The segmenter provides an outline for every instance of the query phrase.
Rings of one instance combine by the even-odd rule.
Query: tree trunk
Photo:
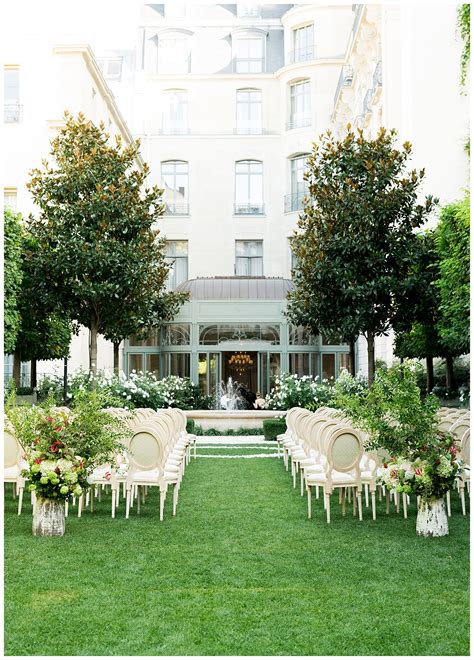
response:
[[[97,344],[98,324],[95,319],[91,321],[90,332],[90,346],[89,365],[89,369],[93,377],[94,382],[95,381],[97,372]]]
[[[427,390],[427,395],[433,390],[434,384],[434,373],[433,358],[434,357],[430,356],[426,358],[426,364],[427,378],[426,382]]]
[[[350,372],[352,376],[356,375],[355,354],[355,342],[350,340],[349,344],[350,348],[349,359]]]
[[[113,347],[113,362],[114,374],[118,376],[119,374],[119,352],[120,342],[114,342]]]
[[[21,356],[19,351],[15,350],[14,353],[13,366],[13,370],[12,377],[14,381],[17,388],[21,386]]]
[[[375,338],[373,333],[368,333],[367,336],[368,365],[368,383],[370,387],[373,383],[375,371]]]
[[[446,388],[451,392],[454,388],[454,379],[453,360],[453,356],[446,356]]]
[[[36,359],[32,359],[30,365],[30,387],[34,389],[37,385],[37,361]]]

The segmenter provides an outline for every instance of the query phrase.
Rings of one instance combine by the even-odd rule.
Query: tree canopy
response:
[[[367,139],[361,130],[354,132],[349,125],[343,139],[337,140],[329,130],[313,146],[305,176],[308,182],[308,195],[298,223],[298,229],[291,241],[298,265],[294,274],[295,290],[289,294],[289,316],[327,334],[339,334],[347,340],[362,333],[368,340],[369,381],[374,375],[374,338],[388,331],[400,306],[409,302],[406,295],[409,289],[410,269],[419,248],[414,230],[422,226],[436,201],[428,195],[422,203],[418,202],[419,189],[425,171],[407,170],[412,148],[406,141],[400,149],[396,148],[396,131],[382,128],[374,139]]]
[[[52,164],[44,160],[41,168],[32,170],[29,188],[41,213],[29,219],[29,229],[39,248],[36,254],[37,268],[48,274],[48,295],[62,304],[71,317],[91,331],[90,369],[94,374],[97,367],[97,334],[103,334],[111,338],[125,338],[133,327],[137,331],[154,319],[162,296],[170,303],[173,296],[165,291],[169,267],[164,258],[164,240],[160,238],[156,223],[164,211],[158,187],[144,188],[149,169],[146,165],[138,166],[139,142],[124,147],[119,135],[112,144],[103,124],[96,126],[81,114],[75,119],[66,113],[66,124],[52,142]]]
[[[8,208],[4,208],[4,213],[4,352],[8,354],[13,353],[20,324],[20,314],[18,308],[18,299],[21,288],[22,277],[21,266],[21,256],[22,234],[21,215],[12,211]]]

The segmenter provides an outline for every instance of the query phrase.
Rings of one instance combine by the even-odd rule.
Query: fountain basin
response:
[[[185,412],[188,419],[193,419],[197,425],[201,426],[205,430],[212,428],[222,431],[233,429],[234,430],[241,428],[261,428],[264,420],[287,416],[285,411],[259,410],[190,410]]]

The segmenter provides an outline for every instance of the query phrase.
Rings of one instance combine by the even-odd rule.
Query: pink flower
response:
[[[33,461],[37,464],[39,464],[43,461],[42,460],[41,458],[37,458]]]
[[[56,443],[54,443],[50,446],[50,450],[52,453],[56,453],[58,451],[58,447],[57,447]]]
[[[423,469],[419,467],[415,469],[415,475],[418,476],[422,476],[423,474]]]
[[[104,474],[106,480],[110,480],[111,478],[111,474],[110,472],[106,472],[105,475]]]

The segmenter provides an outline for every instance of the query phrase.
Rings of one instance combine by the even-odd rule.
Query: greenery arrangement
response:
[[[410,312],[407,294],[417,286],[416,271],[410,271],[410,266],[416,259],[421,244],[414,231],[424,224],[437,201],[429,195],[419,203],[419,189],[424,177],[424,170],[407,170],[412,151],[411,143],[406,142],[398,150],[396,131],[382,128],[373,140],[365,138],[362,130],[354,132],[348,124],[346,135],[338,141],[329,130],[314,145],[305,177],[308,182],[308,194],[291,244],[298,263],[292,275],[296,287],[289,294],[288,314],[294,323],[309,326],[314,334],[339,334],[345,342],[353,343],[360,333],[367,338],[369,383],[373,380],[375,368],[374,337],[387,333],[395,318]]]
[[[247,428],[229,429],[221,430],[214,428],[203,429],[200,425],[195,425],[195,429],[193,432],[198,436],[254,436],[263,435],[264,433],[263,428]]]
[[[459,472],[458,445],[449,435],[438,432],[437,421],[438,400],[430,394],[422,400],[417,382],[417,364],[409,361],[397,366],[377,370],[374,381],[370,389],[356,397],[341,393],[336,394],[336,403],[357,426],[368,433],[367,448],[371,450],[384,449],[392,458],[385,463],[382,481],[389,488],[396,488],[399,492],[412,493],[428,499],[440,497],[452,487]]]
[[[202,395],[199,387],[191,382],[189,378],[182,378],[175,376],[169,376],[159,381],[153,373],[132,372],[128,378],[118,375],[108,375],[103,372],[97,372],[95,378],[90,372],[79,371],[68,378],[67,396],[69,405],[75,407],[78,398],[82,392],[89,392],[96,388],[103,398],[105,407],[123,407],[132,409],[142,407],[157,409],[175,407],[185,410],[212,408],[212,397]],[[41,381],[37,389],[39,399],[53,398],[58,405],[62,404],[63,394],[63,379],[58,376],[48,376]]]
[[[98,392],[84,393],[77,398],[74,414],[69,416],[63,411],[57,411],[53,400],[49,400],[41,405],[32,407],[8,405],[6,410],[8,419],[12,426],[16,436],[23,447],[28,467],[24,469],[23,476],[30,481],[29,490],[44,498],[67,500],[71,495],[80,496],[85,488],[89,487],[88,478],[95,467],[111,461],[115,455],[124,449],[123,441],[126,431],[121,420],[103,411],[104,399]]]

